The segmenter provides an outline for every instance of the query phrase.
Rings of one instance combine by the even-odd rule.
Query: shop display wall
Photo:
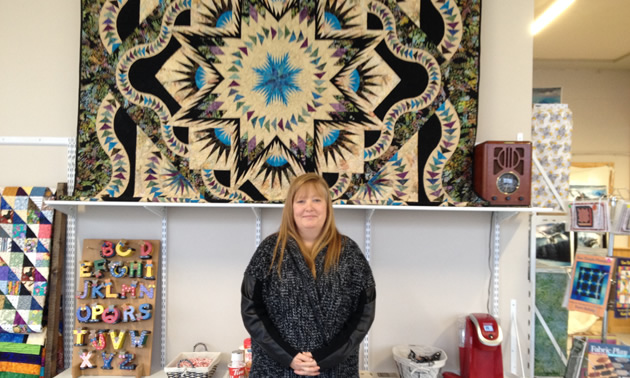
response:
[[[375,266],[387,263],[387,269],[376,268],[381,283],[379,315],[371,339],[371,367],[379,371],[392,370],[391,345],[408,342],[424,342],[450,346],[446,353],[456,356],[454,321],[459,314],[486,309],[488,266],[487,262],[489,213],[461,213],[436,215],[431,212],[375,212],[372,254]],[[169,209],[169,256],[168,265],[170,298],[183,298],[182,294],[201,286],[202,290],[192,307],[189,301],[171,301],[168,306],[169,328],[167,362],[182,351],[187,351],[202,337],[214,340],[210,350],[232,350],[241,340],[237,289],[240,283],[241,269],[254,245],[255,223],[251,210],[234,208],[229,211],[210,212],[205,209]],[[0,29],[13,39],[3,39],[11,47],[37,45],[39,49],[24,49],[21,54],[31,60],[1,60],[2,72],[15,73],[5,76],[0,91],[4,134],[28,132],[32,135],[75,136],[79,33],[80,3],[50,3],[10,2],[3,5],[7,16]],[[532,1],[512,2],[485,0],[483,10],[482,56],[480,91],[478,140],[511,140],[520,132],[528,141],[531,110],[531,37],[525,30],[533,15]],[[520,214],[503,225],[502,250],[501,303],[502,325],[510,329],[510,299],[517,299],[521,343],[526,350],[527,320],[531,314],[527,312],[527,220]],[[78,238],[121,237],[121,231],[129,238],[160,238],[160,218],[143,209],[85,208],[78,206]],[[365,214],[362,209],[340,214],[342,229],[361,244]],[[53,184],[65,178],[65,168],[58,178],[38,162],[30,170]],[[267,234],[277,227],[278,211],[263,210],[263,233]],[[23,98],[38,100],[38,112],[25,112]],[[35,36],[20,32],[32,24],[31,30],[47,30]],[[2,148],[0,154],[14,159],[14,150]],[[41,53],[49,58],[46,70],[41,70]],[[446,368],[456,369],[457,359],[450,357]],[[25,160],[40,155],[28,147]],[[29,14],[29,18],[11,18],[10,14]],[[63,153],[54,166],[66,164]],[[154,351],[159,347],[160,334],[155,336]],[[23,178],[22,169],[9,172]],[[15,125],[28,125],[28,129],[16,129]],[[432,272],[448,272],[443,278]],[[40,80],[23,81],[26,76]],[[179,279],[187,285],[175,286]],[[398,274],[401,266],[405,274]],[[199,233],[188,233],[187,228]]]

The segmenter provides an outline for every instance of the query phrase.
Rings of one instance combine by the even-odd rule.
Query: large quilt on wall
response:
[[[325,177],[337,203],[381,205],[461,205],[478,200],[471,189],[471,157],[476,133],[479,59],[480,0],[173,0],[82,0],[82,25],[76,199],[191,202],[282,202],[289,179],[305,171],[316,171]]]

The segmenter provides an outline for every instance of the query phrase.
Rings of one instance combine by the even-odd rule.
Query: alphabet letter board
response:
[[[150,375],[155,306],[157,293],[157,280],[159,252],[159,240],[117,240],[85,239],[83,245],[83,252],[81,260],[78,264],[78,276],[73,343],[72,376],[86,375],[118,376],[133,375],[137,376]]]

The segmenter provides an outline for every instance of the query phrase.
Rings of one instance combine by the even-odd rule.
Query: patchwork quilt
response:
[[[0,327],[2,332],[19,333],[42,332],[42,325],[50,263],[50,253],[54,210],[45,205],[44,200],[53,198],[53,193],[49,188],[39,187],[0,187]]]
[[[282,202],[290,179],[304,172],[316,171],[326,179],[336,203],[386,205],[460,205],[478,200],[472,190],[472,155],[477,123],[479,56],[480,0],[147,0],[82,0],[81,73],[75,198],[85,200],[204,202]]]

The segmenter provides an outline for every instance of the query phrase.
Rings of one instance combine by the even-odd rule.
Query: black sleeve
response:
[[[346,359],[359,345],[367,334],[375,317],[375,304],[376,294],[375,287],[372,286],[362,291],[356,311],[352,315],[339,334],[337,334],[329,344],[321,348],[311,352],[314,358],[322,370],[330,368],[338,365]]]
[[[261,282],[249,275],[245,274],[241,289],[241,313],[244,325],[254,342],[261,346],[269,356],[283,366],[289,367],[293,359],[299,353],[287,343],[281,336],[278,330],[273,323],[272,323],[262,299],[262,287]]]

